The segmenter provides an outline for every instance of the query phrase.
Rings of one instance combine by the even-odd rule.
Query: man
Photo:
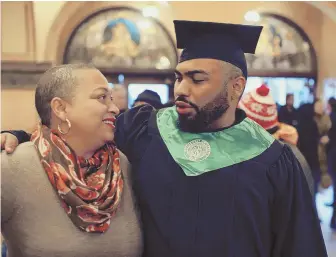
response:
[[[279,121],[292,126],[297,127],[298,123],[297,111],[294,107],[294,95],[292,94],[287,94],[286,97],[286,105],[281,107],[279,111]]]
[[[158,93],[155,92],[150,90],[146,90],[141,93],[140,93],[134,102],[134,103],[133,107],[140,106],[140,105],[149,104],[155,108],[156,109],[161,109],[163,106],[161,99]]]
[[[328,160],[328,170],[333,180],[333,202],[329,204],[326,205],[332,207],[333,207],[333,214],[331,219],[330,226],[333,230],[336,230],[336,157],[335,159],[336,153],[336,99],[332,96],[328,101],[328,107],[330,110],[330,119],[332,124],[328,134],[329,141],[327,146]]]
[[[117,107],[119,108],[120,112],[121,113],[125,112],[128,108],[127,90],[124,85],[116,84],[113,88],[114,101]]]
[[[314,179],[314,187],[315,195],[318,191],[319,184],[324,188],[328,188],[331,184],[331,180],[328,171],[327,154],[326,147],[329,141],[328,132],[331,127],[330,117],[325,112],[323,102],[317,98],[314,103],[304,104],[298,109],[299,117],[299,123],[297,127],[298,133],[299,135],[298,146],[300,150],[305,157],[312,171]]]
[[[247,70],[244,53],[254,53],[262,27],[253,26],[185,21],[174,21],[178,48],[184,49],[176,69],[175,98],[177,106],[156,111],[149,105],[133,108],[119,117],[117,122],[116,143],[133,164],[134,184],[141,208],[145,242],[145,257],[222,257],[241,256],[252,257],[322,257],[327,256],[318,219],[304,175],[298,162],[288,146],[280,144],[268,133],[258,125],[246,117],[244,112],[236,108],[246,84]],[[22,137],[22,132],[16,132],[17,136]]]

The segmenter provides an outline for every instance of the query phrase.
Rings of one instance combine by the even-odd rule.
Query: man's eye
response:
[[[100,100],[105,100],[106,99],[106,95],[102,95],[97,98]]]
[[[179,82],[183,81],[182,80],[182,77],[175,77],[175,80]]]
[[[193,79],[193,83],[198,84],[204,82],[206,80],[199,80]]]

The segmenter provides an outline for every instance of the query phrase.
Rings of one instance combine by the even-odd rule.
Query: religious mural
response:
[[[276,18],[275,16],[269,15],[260,15],[260,18],[258,22],[250,22],[251,25],[260,25],[264,27],[259,40],[255,55],[246,54],[249,71],[257,70],[270,71],[270,70],[292,72],[309,72],[314,71],[314,66],[311,47],[308,41],[302,37],[302,36],[296,29],[284,20]]]
[[[85,21],[75,30],[68,43],[64,58],[64,63],[92,62],[96,67],[105,68],[125,68],[148,69],[174,69],[177,63],[177,53],[173,42],[166,31],[157,22],[150,18],[144,17],[139,11],[123,8],[121,9],[112,9],[101,12]]]

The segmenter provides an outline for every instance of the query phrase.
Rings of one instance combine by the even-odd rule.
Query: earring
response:
[[[58,130],[62,135],[66,135],[70,130],[71,129],[71,125],[70,121],[66,118],[66,121],[68,126],[68,130],[66,132],[62,131],[61,126],[60,128],[60,123],[58,126]]]

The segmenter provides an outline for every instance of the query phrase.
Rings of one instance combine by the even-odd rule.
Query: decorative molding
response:
[[[33,8],[33,2],[23,2],[24,6],[24,13],[25,17],[24,18],[25,22],[24,27],[25,25],[26,35],[25,43],[26,45],[26,52],[24,53],[18,53],[2,52],[1,55],[1,59],[3,60],[18,61],[18,62],[23,61],[35,61],[36,57],[35,26],[35,22]]]
[[[323,2],[307,1],[307,3],[315,7],[320,10],[323,14],[327,16],[336,23],[336,3],[332,2]]]
[[[30,88],[35,87],[41,75],[48,69],[52,66],[51,63],[46,63],[24,62],[1,62],[1,86],[4,88]]]

